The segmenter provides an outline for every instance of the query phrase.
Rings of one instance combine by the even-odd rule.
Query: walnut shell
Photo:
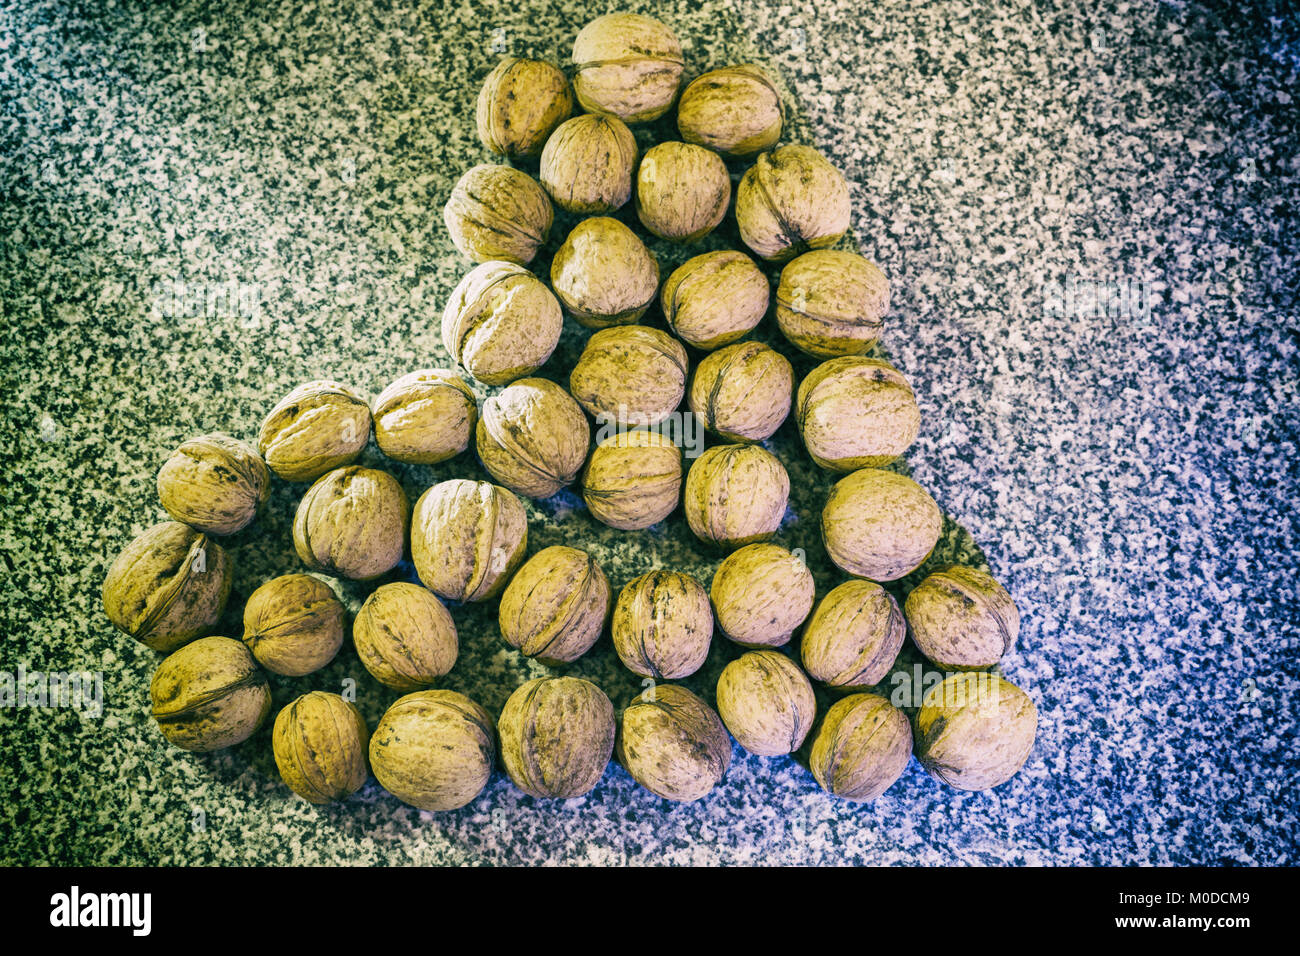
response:
[[[459,376],[445,370],[421,369],[398,378],[382,391],[375,402],[373,412],[375,439],[380,450],[389,458],[406,463],[428,465],[448,460],[467,448],[478,416],[475,394]]]
[[[617,432],[599,441],[593,451],[582,477],[582,495],[593,517],[610,527],[622,530],[642,530],[663,520],[677,507],[682,483],[682,453],[677,445],[657,432],[633,430]]]
[[[503,593],[499,607],[499,625],[504,640],[526,656],[552,666],[571,662],[579,658],[596,643],[604,627],[611,596],[609,583],[599,564],[586,552],[569,547],[553,546],[538,552],[521,567]]]
[[[207,752],[240,744],[255,732],[269,713],[272,698],[265,677],[244,644],[229,638],[214,636],[193,641],[166,657],[157,668],[150,684],[151,714],[163,736],[173,745],[185,750]]]
[[[184,442],[162,467],[157,477],[157,488],[161,505],[173,518],[203,532],[221,535],[232,534],[247,526],[270,497],[270,475],[266,465],[254,449],[245,443],[221,434],[209,434]]]
[[[649,122],[665,114],[675,100],[684,64],[682,49],[677,37],[665,24],[651,17],[628,13],[610,13],[592,20],[577,34],[571,58],[575,66],[574,87],[578,101],[588,112],[612,114],[629,123]]]
[[[875,265],[860,255],[844,251],[820,249],[800,255],[783,268],[777,290],[775,314],[779,328],[788,341],[807,354],[822,358],[866,353],[876,344],[883,327],[883,317],[889,308],[890,287],[887,279]]]
[[[503,165],[480,164],[467,171],[455,185],[444,209],[444,220],[453,243],[461,253],[478,263],[500,260],[526,265],[546,240],[553,221],[553,211],[547,194],[535,180],[522,171]]]
[[[532,373],[545,364],[554,351],[562,330],[563,317],[559,302],[543,281],[521,266],[512,262],[490,261],[481,264],[461,279],[448,300],[441,322],[442,340],[452,358],[476,379],[490,385],[503,385]]]
[[[276,405],[263,421],[259,430],[258,449],[270,470],[286,481],[313,481],[327,472],[355,461],[368,443],[371,429],[371,414],[365,398],[349,387],[328,380],[315,380],[298,386]]]
[[[719,715],[730,733],[744,749],[759,756],[782,756],[798,750],[813,727],[816,711],[816,701],[811,683],[797,665],[782,653],[775,651],[754,651],[742,655],[724,668],[717,684],[717,702]]]
[[[709,652],[713,630],[713,615],[707,592],[696,579],[682,572],[657,570],[638,576],[622,589],[615,604],[611,622],[612,641],[620,660],[633,673],[658,680],[680,679],[695,673],[705,662]]]
[[[504,706],[498,724],[503,766],[514,785],[536,798],[569,799],[583,795],[597,786],[612,756],[616,731],[613,706],[603,691],[592,682],[572,677],[544,677],[530,680],[514,691]]]
[[[523,558],[527,541],[527,518],[522,504],[510,491],[487,482],[456,479],[435,484],[420,496],[412,514],[411,535],[411,557],[422,584],[447,601],[482,601],[499,594]]]
[[[794,388],[792,366],[784,356],[765,345],[755,342],[741,342],[718,350],[705,357],[696,369],[688,395],[689,408],[709,430],[730,442],[756,442],[765,440],[775,433],[788,416]]]
[[[883,697],[871,694],[854,694],[837,701],[828,711],[816,728],[809,753],[809,766],[819,785],[827,792],[851,801],[870,801],[878,797],[897,781],[905,770],[911,756],[912,736],[907,717]]]
[[[804,630],[801,643],[801,656],[804,668],[811,677],[833,688],[844,690],[861,690],[875,685],[885,679],[901,650],[906,631],[903,615],[894,597],[877,583],[863,580],[851,580],[841,584],[825,595],[815,608]]]
[[[344,636],[344,606],[326,584],[306,574],[288,574],[266,581],[252,593],[246,603],[243,616],[243,641],[260,665],[275,673],[288,676],[303,676],[320,669],[333,660],[342,644]]]
[[[989,789],[1004,783],[1018,772],[1032,751],[1037,727],[1037,714],[1035,704],[1022,689],[995,674],[987,672],[963,672],[949,676],[926,694],[916,718],[916,752],[921,764],[932,776],[958,789],[976,791]]]
[[[731,740],[718,714],[695,694],[678,685],[661,684],[650,687],[631,701],[623,713],[615,747],[616,757],[637,783],[658,796],[674,801],[689,802],[702,798],[721,782],[731,761]]]
[[[397,565],[403,557],[410,512],[408,500],[400,484],[389,473],[359,466],[349,466],[333,470],[316,481],[303,496],[296,511],[293,527],[293,540],[298,557],[311,569],[358,580],[368,580],[382,575]]]
[[[618,117],[596,114],[584,114],[563,122],[548,139],[541,153],[539,179],[554,203],[569,212],[580,215],[607,214],[621,208],[632,197],[634,173],[637,165],[638,148],[633,134]]]
[[[112,563],[103,585],[102,599],[107,615],[117,628],[154,650],[169,653],[212,629],[223,614],[231,586],[231,565],[225,550],[207,535],[178,522],[165,522],[152,526],[131,542]]]
[[[550,497],[574,480],[585,462],[590,441],[590,429],[582,409],[562,387],[546,379],[529,378],[519,380],[485,402],[476,432],[476,449],[486,470],[501,484],[518,494],[537,499]]]
[[[807,251],[832,245],[842,237],[849,227],[851,207],[848,186],[842,174],[819,152],[811,147],[791,145],[761,154],[739,183],[736,198],[736,217],[742,241],[760,257],[770,261],[784,261]]]
[[[774,647],[786,644],[811,611],[815,594],[814,578],[804,562],[786,549],[776,545],[763,543],[749,545],[734,552],[721,562],[712,580],[710,594],[717,626],[727,638],[743,646],[756,648]]]
[[[394,582],[378,587],[363,603],[353,623],[353,641],[359,658],[368,672],[386,687],[405,693],[429,687],[453,669],[458,656],[458,634],[452,616],[438,598],[425,588],[411,582]]]
[[[941,534],[942,516],[934,499],[910,478],[881,469],[865,468],[849,474],[834,485],[822,513],[821,526],[823,542],[832,561],[848,574],[876,581],[895,581],[919,567],[931,553]]]
[[[657,293],[659,272],[657,260],[640,239],[623,223],[609,217],[597,217],[583,220],[571,232],[554,257],[550,272],[552,285],[563,306],[579,324],[594,329],[634,323],[644,315]]]
[[[818,465],[835,471],[846,472],[865,467],[878,467],[894,461],[912,445],[919,431],[920,414],[914,392],[901,373],[886,361],[858,356],[843,356],[823,363],[812,370],[798,387],[796,421],[809,454]]]
[[[491,776],[496,754],[496,734],[492,718],[484,709],[463,694],[447,690],[426,690],[402,696],[387,709],[370,740],[369,753],[373,773],[382,787],[403,802],[422,810],[437,811],[453,810],[465,806],[483,790]]]
[[[677,409],[685,392],[688,362],[684,345],[665,333],[645,326],[631,325],[604,329],[591,336],[570,376],[570,389],[575,399],[596,419],[632,426],[653,426],[663,421]]]
[[[730,250],[721,250],[692,257],[672,272],[661,290],[660,299],[666,322],[680,338],[697,349],[712,350],[736,341],[758,325],[768,309],[770,291],[767,279],[754,261],[743,253]]]
[[[1009,593],[988,573],[974,568],[951,566],[927,576],[908,596],[905,603],[906,618],[915,644],[926,657],[945,670],[976,669],[994,666],[1013,646],[1018,635],[1020,619],[1018,610]]]
[[[509,158],[536,157],[556,127],[571,115],[574,103],[570,86],[563,72],[553,65],[541,60],[505,57],[487,76],[480,91],[476,106],[476,123],[479,139],[489,150]]]
[[[731,198],[731,181],[725,164],[716,152],[687,143],[667,142],[654,146],[645,153],[638,168],[635,205],[638,217],[645,228],[660,238],[683,243],[696,242],[715,229],[725,216]]]
[[[689,527],[699,539],[728,549],[732,549],[771,538],[779,527],[787,506],[790,487],[788,474],[778,459],[760,446],[749,444],[716,445],[702,453],[691,466],[685,483],[684,508]]]
[[[677,127],[683,139],[733,157],[749,156],[770,148],[780,139],[784,118],[782,98],[768,75],[757,65],[746,63],[704,73],[689,83],[682,92],[677,113]]]
[[[369,731],[359,709],[336,694],[314,691],[297,698],[279,712],[273,726],[273,755],[282,779],[292,791],[313,804],[323,804],[345,799],[364,785],[368,775],[366,759]]]

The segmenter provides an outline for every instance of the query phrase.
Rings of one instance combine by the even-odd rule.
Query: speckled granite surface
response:
[[[787,140],[817,144],[848,173],[855,201],[854,243],[893,279],[895,295],[883,349],[918,389],[925,425],[903,467],[934,494],[949,518],[936,561],[987,562],[1016,597],[1024,618],[1020,645],[1002,667],[1040,706],[1040,739],[1022,774],[992,793],[962,794],[932,781],[914,761],[894,788],[868,807],[828,799],[795,761],[736,755],[724,784],[703,802],[679,807],[650,796],[614,765],[588,797],[552,806],[521,795],[500,774],[467,809],[433,816],[401,806],[372,782],[347,803],[318,810],[292,796],[275,775],[267,729],[228,753],[192,756],[166,747],[147,717],[147,682],[158,658],[110,628],[97,599],[108,562],[133,535],[160,518],[152,477],[171,448],[192,434],[219,429],[250,440],[269,405],[300,380],[330,376],[374,393],[401,372],[446,361],[436,329],[444,298],[468,265],[445,239],[440,209],[458,173],[486,156],[472,130],[476,85],[503,50],[563,59],[576,31],[602,4],[184,3],[23,1],[0,8],[0,251],[3,501],[0,670],[103,672],[103,716],[28,707],[0,711],[0,863],[1296,863],[1297,550],[1297,298],[1296,21],[1282,7],[1221,18],[1193,3],[917,3],[781,2],[630,4],[665,18],[685,40],[690,72],[754,58],[781,77],[792,112]],[[679,512],[660,528],[629,535],[602,529],[569,494],[530,507],[530,548],[586,539],[617,587],[650,566],[676,566],[708,579],[718,559],[695,548]],[[456,608],[462,659],[446,682],[497,712],[518,682],[543,671],[499,642],[492,607]],[[222,630],[235,634],[242,600],[264,578],[298,568],[288,536],[299,487],[278,484],[266,515],[232,541],[236,589]],[[790,467],[796,494],[779,542],[806,549],[822,593],[839,581],[821,549],[815,519],[829,482],[807,463],[789,422],[770,445]],[[349,646],[320,674],[273,681],[276,703],[353,678],[371,727],[394,696],[368,679]],[[638,688],[605,641],[571,671],[598,681],[620,707]],[[394,468],[412,496],[444,476],[481,474],[468,457],[439,468]],[[1085,291],[1095,282],[1142,285],[1120,310],[1093,310]],[[735,649],[718,641],[706,669],[686,683],[705,694]],[[583,337],[572,327],[545,373],[562,381]],[[354,610],[368,587],[342,587]],[[668,267],[685,253],[655,245]],[[735,244],[734,222],[711,242]]]

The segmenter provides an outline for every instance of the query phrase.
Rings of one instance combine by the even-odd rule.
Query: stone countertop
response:
[[[460,172],[489,157],[475,137],[472,109],[480,80],[504,51],[564,61],[576,30],[605,7],[566,1],[528,4],[250,3],[27,2],[0,10],[0,256],[3,495],[0,673],[84,671],[102,675],[103,714],[29,706],[0,709],[0,863],[770,863],[1069,864],[1296,863],[1297,611],[1297,236],[1296,22],[1250,4],[1222,20],[1198,4],[1178,2],[870,4],[833,0],[628,4],[665,20],[683,37],[689,72],[754,59],[779,77],[791,116],[785,141],[816,144],[849,176],[856,215],[849,240],[889,275],[895,294],[881,351],[907,374],[923,407],[922,435],[900,466],[933,493],[948,518],[935,561],[986,562],[1019,602],[1022,638],[1001,669],[1039,704],[1040,736],[1023,772],[990,793],[958,793],[911,764],[895,786],[869,806],[828,798],[795,760],[735,755],[724,784],[700,803],[676,806],[644,792],[616,765],[587,797],[552,805],[522,795],[501,775],[459,812],[421,814],[369,784],[346,803],[318,809],[292,796],[275,774],[267,726],[241,747],[205,756],[170,749],[148,719],[147,686],[158,657],[111,628],[98,601],[107,564],[134,535],[163,517],[152,486],[158,466],[183,438],[217,429],[250,440],[267,409],[299,381],[326,376],[374,393],[400,373],[446,362],[437,327],[446,295],[469,266],[447,240],[440,209]],[[530,548],[585,540],[617,587],[651,566],[678,567],[707,581],[719,559],[696,546],[680,513],[645,533],[599,527],[571,492],[530,506]],[[546,670],[501,643],[493,605],[455,608],[462,658],[445,683],[497,712],[517,684]],[[288,535],[299,487],[278,482],[265,515],[229,543],[237,572],[223,632],[237,635],[242,600],[265,578],[299,568]],[[816,519],[830,481],[809,463],[789,422],[769,444],[792,471],[792,506],[777,541],[805,549],[822,594],[840,580],[820,546]],[[330,667],[305,679],[272,679],[275,703],[352,680],[371,728],[394,696],[366,676],[349,644]],[[598,681],[620,707],[640,689],[605,640],[569,672]],[[393,467],[413,497],[435,480],[483,474],[469,455],[436,468]],[[562,382],[586,334],[570,324],[545,374]],[[719,638],[704,671],[684,683],[705,695],[735,648]],[[1129,292],[1110,309],[1093,306],[1097,286]],[[665,272],[688,254],[656,243]],[[352,611],[372,586],[339,586]],[[703,248],[737,243],[731,220]],[[573,223],[560,218],[540,268]]]

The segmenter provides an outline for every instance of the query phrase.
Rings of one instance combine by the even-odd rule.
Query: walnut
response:
[[[634,323],[644,315],[656,295],[659,274],[657,260],[640,239],[623,223],[607,217],[585,219],[573,229],[553,259],[551,269],[552,286],[565,308],[579,324],[594,329]]]
[[[704,73],[689,83],[682,92],[677,113],[677,126],[683,139],[733,157],[749,156],[772,147],[781,138],[784,116],[782,99],[773,82],[759,66],[747,63]]]
[[[369,755],[373,773],[382,787],[403,802],[426,811],[454,810],[466,805],[484,789],[491,776],[496,757],[496,734],[492,718],[484,709],[463,694],[447,690],[425,690],[401,697],[385,712],[369,742]]]
[[[490,483],[458,479],[435,484],[420,497],[411,516],[411,557],[422,584],[444,599],[458,601],[482,601],[498,595],[523,559],[527,540],[527,520],[523,506],[510,491]]]
[[[976,791],[989,789],[1004,783],[1017,773],[1032,751],[1037,727],[1037,713],[1034,703],[1022,689],[994,674],[986,672],[965,672],[952,675],[926,693],[916,719],[916,753],[923,767],[936,778],[958,789]]]
[[[562,387],[545,379],[529,378],[519,380],[485,402],[476,432],[476,447],[484,467],[500,483],[518,494],[537,499],[550,497],[574,480],[585,462],[590,441],[590,429],[581,408]]]
[[[478,415],[475,395],[464,381],[452,372],[434,369],[422,369],[400,377],[383,390],[375,401],[373,412],[375,439],[381,451],[389,458],[407,463],[429,465],[449,459],[467,449]]]
[[[550,358],[560,338],[563,318],[559,302],[543,281],[521,266],[511,262],[489,261],[478,266],[464,277],[452,292],[442,317],[441,336],[449,355],[476,379],[490,385],[503,385],[534,372]]]
[[[874,264],[860,255],[844,251],[821,249],[801,254],[783,268],[777,291],[775,312],[778,326],[787,340],[805,353],[821,358],[866,353],[876,344],[883,327],[883,317],[889,308],[890,290],[888,280]]]
[[[522,171],[503,165],[480,164],[467,171],[455,185],[444,209],[444,220],[453,243],[461,253],[478,263],[500,260],[526,265],[546,240],[553,221],[553,212],[547,194],[537,182]]]
[[[358,657],[368,672],[383,685],[404,693],[426,688],[451,671],[458,657],[458,635],[452,616],[438,598],[424,587],[410,582],[394,582],[378,587],[363,603],[353,623],[353,639]]]
[[[476,108],[476,123],[479,139],[491,151],[512,158],[537,156],[556,127],[572,114],[573,98],[567,78],[556,66],[541,60],[506,57],[488,74],[478,96]]]
[[[848,574],[876,581],[892,581],[918,568],[930,554],[938,540],[942,529],[942,517],[935,500],[910,478],[881,469],[863,468],[850,474],[834,485],[823,510],[821,524],[823,542],[833,562]]]
[[[1018,635],[1020,618],[1015,604],[1009,593],[988,573],[974,568],[951,566],[927,576],[908,596],[904,607],[915,645],[935,664],[947,670],[979,669],[993,666],[1012,648]]]
[[[345,799],[364,785],[368,775],[366,756],[369,734],[364,718],[356,707],[336,694],[314,691],[297,698],[278,713],[273,728],[273,755],[281,777],[291,790],[313,804],[322,804]]]
[[[636,213],[645,228],[660,238],[683,243],[696,242],[713,230],[724,218],[730,201],[731,183],[725,163],[716,153],[702,147],[685,143],[667,142],[654,146],[645,153],[638,170],[636,192]]]
[[[702,798],[721,782],[731,760],[731,739],[716,712],[689,690],[674,684],[660,684],[651,687],[635,698],[624,711],[615,746],[617,759],[639,784],[658,796],[674,801],[689,802]]]
[[[847,184],[842,174],[820,153],[811,147],[791,145],[760,154],[755,163],[744,175],[737,189],[736,217],[742,241],[760,257],[772,261],[784,261],[809,250],[832,246],[848,230],[851,210]]]
[[[768,309],[770,291],[768,281],[757,265],[743,253],[730,250],[720,250],[693,257],[674,270],[663,286],[660,297],[666,322],[680,338],[696,348],[711,350],[734,342],[758,325]]]
[[[356,466],[348,466],[326,473],[311,486],[300,501],[293,524],[293,540],[298,557],[311,569],[358,580],[368,580],[386,573],[400,562],[404,552],[410,512],[408,500],[400,484],[387,472]]]
[[[270,496],[270,475],[266,465],[254,449],[245,443],[221,434],[209,434],[184,442],[164,464],[157,477],[157,488],[161,505],[173,518],[203,532],[221,535],[231,534],[246,527]]]
[[[792,753],[800,748],[812,728],[816,711],[816,701],[811,683],[797,665],[782,653],[775,651],[751,651],[731,662],[724,668],[717,685],[718,712],[724,724],[739,744],[750,752],[760,756],[779,756]]]
[[[756,342],[741,342],[718,350],[705,357],[697,368],[690,387],[688,399],[691,411],[702,420],[705,427],[729,442],[756,442],[765,440],[775,433],[789,413],[793,391],[793,369],[786,358],[767,346]]]
[[[641,530],[664,520],[678,505],[682,480],[682,453],[678,446],[657,432],[634,430],[618,432],[598,442],[582,476],[582,495],[593,517],[611,527],[621,530]]]
[[[622,663],[635,674],[660,680],[680,679],[695,673],[705,662],[709,652],[713,630],[713,615],[707,592],[695,578],[678,571],[656,570],[637,577],[623,588],[615,604],[611,624],[613,644]]]
[[[894,461],[912,445],[919,431],[920,414],[915,395],[903,375],[886,361],[858,356],[843,356],[823,363],[812,370],[801,383],[797,395],[797,424],[809,454],[817,464],[836,471],[847,472],[863,467],[878,467]]]
[[[603,629],[611,596],[609,583],[599,564],[586,552],[569,547],[555,546],[543,549],[525,563],[514,576],[502,595],[499,608],[499,625],[504,640],[525,655],[552,666],[572,662],[580,657],[596,643]]]
[[[804,630],[801,643],[801,655],[804,668],[811,677],[835,689],[860,691],[883,681],[892,667],[902,646],[906,631],[903,615],[894,597],[876,582],[852,579],[833,589],[817,604]]]
[[[710,595],[718,628],[731,640],[743,646],[758,648],[780,646],[786,644],[811,611],[815,592],[814,578],[804,562],[789,551],[776,545],[763,543],[749,545],[734,552],[721,562],[711,583]]]
[[[629,13],[610,13],[592,20],[579,33],[574,43],[572,59],[575,66],[574,87],[579,102],[588,112],[612,114],[629,123],[648,122],[666,114],[675,100],[684,64],[681,45],[674,33],[663,23],[651,17]]]
[[[286,481],[313,481],[328,471],[351,463],[358,458],[368,442],[371,428],[371,414],[366,400],[353,389],[332,381],[318,380],[305,383],[294,389],[272,409],[260,426],[258,448],[270,470]]]
[[[502,762],[511,781],[524,792],[536,798],[569,799],[583,795],[597,786],[611,758],[616,731],[613,707],[605,693],[592,682],[572,677],[544,677],[527,681],[509,697],[498,722]]]
[[[809,753],[809,765],[818,784],[829,793],[853,801],[869,801],[875,799],[896,782],[906,768],[911,756],[912,736],[907,717],[883,697],[870,694],[853,694],[833,704],[815,729]]]
[[[243,641],[260,665],[275,673],[290,676],[302,676],[318,670],[332,661],[342,645],[344,634],[344,606],[326,584],[306,574],[288,574],[266,581],[251,594],[245,606]]]
[[[732,444],[710,447],[696,459],[687,475],[684,497],[684,508],[689,527],[700,540],[730,549],[770,539],[779,527],[786,510],[790,488],[788,474],[778,459],[760,446],[749,444]]]
[[[645,326],[631,325],[604,329],[591,336],[570,376],[570,389],[575,399],[596,419],[630,425],[654,426],[668,418],[679,406],[685,391],[688,361],[684,345],[665,333]]]
[[[244,741],[256,731],[269,713],[272,698],[265,677],[244,645],[229,638],[213,636],[193,641],[166,657],[157,668],[150,685],[151,713],[164,737],[172,744],[184,750],[208,752],[232,746]]]
[[[539,179],[554,203],[569,212],[580,215],[607,214],[621,208],[632,197],[633,177],[637,164],[638,148],[632,132],[618,117],[585,113],[560,125],[547,141],[541,154]]]

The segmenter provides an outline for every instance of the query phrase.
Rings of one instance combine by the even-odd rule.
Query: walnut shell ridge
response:
[[[757,326],[767,311],[771,291],[767,279],[754,261],[743,253],[731,250],[720,250],[693,257],[673,271],[663,285],[660,296],[663,313],[670,328],[683,340],[696,348],[711,350],[727,345],[741,338]]]
[[[568,81],[561,70],[546,61],[506,56],[485,78],[476,102],[476,127],[480,141],[491,151],[510,158],[537,156],[556,127],[572,114],[574,100]]]
[[[682,482],[682,451],[676,444],[658,432],[639,429],[628,431],[619,430],[596,443],[582,477],[582,496],[593,517],[607,526],[622,530],[641,530],[664,520],[678,505]]]
[[[612,114],[629,123],[648,122],[666,114],[676,98],[684,63],[681,45],[673,31],[657,19],[633,13],[610,13],[596,18],[583,27],[575,39],[572,56],[575,67],[574,88],[578,101],[588,112]]]
[[[905,378],[896,368],[882,360],[857,356],[843,356],[825,362],[813,369],[799,385],[796,403],[796,422],[809,455],[818,465],[835,471],[848,472],[864,467],[879,467],[895,460],[913,444],[920,429],[920,413],[915,394]]]
[[[717,626],[727,638],[743,646],[754,648],[776,647],[786,644],[811,611],[815,594],[815,584],[812,574],[802,560],[786,549],[772,544],[763,543],[749,545],[734,552],[721,562],[712,580],[710,594]]]
[[[602,633],[608,614],[611,592],[607,577],[599,564],[587,552],[564,546],[551,546],[540,551],[525,563],[512,578],[501,598],[498,617],[501,633],[506,642],[526,656],[550,665],[569,663],[579,658],[594,645]]]
[[[534,372],[550,358],[560,338],[563,318],[559,302],[545,283],[522,266],[512,262],[490,261],[482,263],[461,279],[448,300],[441,322],[441,339],[451,357],[477,380],[490,385],[503,385]]]
[[[386,573],[400,562],[404,553],[410,510],[408,500],[400,484],[388,472],[357,466],[345,466],[323,475],[307,491],[299,503],[293,523],[293,540],[298,556],[308,568],[358,580],[369,580]]]
[[[624,206],[633,195],[633,181],[637,166],[638,148],[633,134],[618,117],[596,114],[582,114],[561,124],[547,141],[541,153],[539,179],[554,203],[568,212],[581,215],[608,214]]]
[[[222,535],[235,533],[249,524],[270,496],[270,473],[264,461],[250,445],[221,434],[209,434],[183,442],[163,466],[156,477],[160,504],[175,519],[203,532]]]
[[[527,519],[523,506],[513,493],[492,483],[453,478],[430,487],[420,496],[412,513],[411,534],[411,557],[421,582],[442,599],[458,601],[482,601],[498,595],[524,557],[527,541]]]
[[[583,795],[597,786],[612,756],[616,731],[614,711],[610,700],[600,688],[586,680],[567,676],[535,678],[518,687],[506,702],[498,722],[502,763],[512,782],[524,792],[536,798],[569,799]]]
[[[632,700],[623,713],[615,746],[617,759],[636,781],[652,793],[669,800],[688,802],[703,798],[720,783],[731,761],[731,740],[718,714],[696,695],[679,685],[659,684],[649,688]]]
[[[819,152],[811,147],[791,145],[760,154],[739,183],[736,198],[736,217],[741,237],[747,246],[763,259],[781,262],[808,251],[833,245],[848,231],[851,210],[848,186],[842,174]]]
[[[344,799],[361,788],[368,777],[366,757],[369,734],[364,718],[356,707],[336,694],[314,691],[297,698],[279,712],[274,723],[272,737],[273,755],[282,779],[291,790],[312,804],[324,804]]]
[[[974,568],[951,565],[926,577],[906,598],[905,611],[914,642],[924,655],[940,667],[951,670],[992,667],[1014,646],[1018,634],[1020,619],[1018,610],[1009,593],[988,573]]]
[[[258,449],[270,470],[286,481],[299,482],[313,481],[327,472],[355,461],[368,443],[371,430],[371,413],[366,399],[350,387],[329,380],[313,380],[296,387],[277,404],[262,422],[259,430]]]
[[[526,173],[508,166],[480,164],[467,171],[455,185],[444,208],[444,220],[453,243],[460,252],[476,262],[500,260],[526,265],[546,240],[553,221],[553,210],[545,190]]]
[[[860,255],[840,250],[818,249],[800,255],[783,268],[777,289],[775,314],[778,326],[785,338],[802,351],[819,358],[867,353],[879,339],[890,300],[890,283],[875,265]]]
[[[173,745],[185,750],[205,752],[221,749],[241,743],[255,732],[269,714],[271,697],[266,678],[245,645],[229,638],[214,636],[197,639],[174,652],[160,663],[150,683],[151,714],[163,736]]]
[[[853,801],[870,801],[878,797],[897,781],[906,768],[911,756],[912,736],[907,717],[883,697],[871,694],[855,694],[843,698],[832,705],[816,728],[809,751],[809,766],[819,785],[829,793]]]
[[[757,342],[741,342],[720,349],[705,357],[696,368],[688,394],[689,408],[700,418],[707,429],[730,442],[760,442],[773,435],[789,415],[794,389],[792,365],[784,356],[767,346]]]

